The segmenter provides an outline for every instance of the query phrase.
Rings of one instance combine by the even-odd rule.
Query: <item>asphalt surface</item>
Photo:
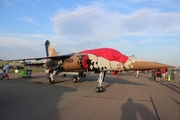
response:
[[[96,93],[95,90],[97,83],[98,74],[91,74],[86,77],[81,79],[83,81],[80,83],[72,83],[72,76],[62,77],[56,76],[56,83],[52,85],[48,85],[46,82],[46,77],[45,73],[32,73],[32,78],[19,78],[17,74],[10,74],[10,80],[0,80],[0,120],[180,120],[180,78],[177,74],[175,80],[171,80],[171,82],[157,82],[150,80],[151,73],[147,74],[140,74],[140,78],[135,78],[134,74],[129,72],[121,75],[118,80],[117,75],[113,75],[107,74],[105,80],[103,84],[105,91],[101,93]]]

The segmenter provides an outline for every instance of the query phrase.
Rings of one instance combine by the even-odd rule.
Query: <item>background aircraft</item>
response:
[[[31,58],[12,60],[10,61],[15,61],[36,60],[40,60],[44,59],[43,63],[39,64],[42,65],[45,69],[46,73],[49,73],[48,82],[53,84],[54,80],[54,76],[55,74],[60,72],[62,74],[74,74],[73,81],[75,83],[79,81],[80,81],[79,72],[88,71],[94,71],[99,73],[99,77],[97,81],[98,83],[96,88],[96,92],[102,92],[103,90],[102,84],[104,80],[106,72],[106,71],[110,71],[131,70],[143,70],[161,68],[167,68],[172,67],[172,66],[160,63],[154,62],[149,61],[127,56],[122,54],[118,51],[114,49],[110,48],[101,48],[97,49],[85,50],[80,52],[63,55],[58,55],[58,54],[48,40],[45,43],[45,45],[47,57]]]

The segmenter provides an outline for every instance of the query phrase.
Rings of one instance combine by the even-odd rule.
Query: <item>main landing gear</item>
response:
[[[76,75],[75,74],[72,80],[74,83],[80,82],[80,77]]]
[[[137,70],[135,77],[138,78],[139,78],[139,70]]]
[[[86,77],[86,73],[85,75],[84,72],[78,72],[78,74],[75,74],[72,80],[74,83],[80,83],[80,81],[81,83],[80,78],[85,77]]]
[[[55,81],[55,77],[56,71],[53,71],[53,73],[49,73],[49,76],[47,78],[47,83],[49,84],[53,84]]]
[[[102,71],[99,73],[99,77],[97,81],[98,82],[97,86],[95,90],[97,93],[102,92],[104,91],[104,87],[103,89],[102,84],[103,82],[105,77],[106,71]]]
[[[48,79],[47,82],[49,84],[53,84],[55,81],[54,75],[53,78],[49,76],[47,79]]]

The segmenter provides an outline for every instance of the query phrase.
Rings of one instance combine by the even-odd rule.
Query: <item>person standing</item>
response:
[[[9,79],[9,75],[8,72],[10,68],[9,63],[6,63],[6,65],[4,67],[5,78],[8,79]]]
[[[162,76],[163,80],[161,81],[165,82],[166,80],[166,75],[167,69],[166,68],[162,68]]]
[[[173,67],[171,70],[171,79],[174,80],[175,78],[175,69]]]
[[[155,69],[152,69],[152,74],[151,78],[152,80],[156,80],[156,73],[155,75],[156,71]]]
[[[161,71],[158,67],[158,69],[156,69],[156,81],[159,82],[161,78]]]

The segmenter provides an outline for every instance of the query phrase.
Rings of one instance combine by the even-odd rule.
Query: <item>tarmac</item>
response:
[[[72,76],[63,77],[59,76],[56,76],[56,82],[51,85],[47,84],[46,73],[32,73],[32,78],[19,78],[17,74],[10,74],[10,79],[0,80],[0,120],[180,120],[180,76],[176,75],[175,79],[168,82],[156,82],[150,79],[151,77],[151,73],[145,74],[141,73],[139,78],[136,78],[134,72],[129,72],[121,75],[119,79],[117,75],[107,74],[105,80],[103,84],[104,92],[100,93],[96,93],[95,90],[97,83],[98,74],[90,73],[84,78],[81,78],[82,83],[73,83]]]

